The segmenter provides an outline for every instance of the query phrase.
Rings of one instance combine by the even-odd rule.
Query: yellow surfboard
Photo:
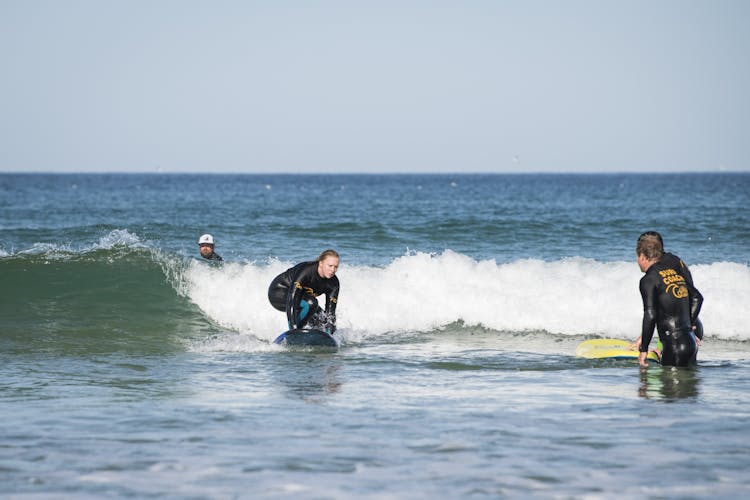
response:
[[[608,358],[615,359],[637,359],[639,354],[638,350],[631,350],[630,346],[633,342],[617,339],[592,339],[582,342],[576,349],[576,356],[585,358],[598,359]],[[659,362],[659,357],[653,352],[648,352],[647,360]]]

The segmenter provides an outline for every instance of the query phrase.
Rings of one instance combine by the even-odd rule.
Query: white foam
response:
[[[193,260],[189,265],[184,274],[186,281],[183,285],[184,293],[214,321],[223,327],[252,335],[261,339],[271,341],[286,329],[286,319],[284,313],[276,310],[270,305],[267,296],[268,286],[275,276],[287,269],[292,264],[274,261],[264,265],[232,263],[227,263],[220,267],[211,265],[202,261]]]
[[[750,340],[750,308],[748,302],[750,295],[750,267],[738,263],[726,262],[719,262],[708,265],[695,265],[690,267],[694,282],[705,299],[700,314],[707,335],[718,338],[737,340]]]
[[[105,235],[100,238],[97,244],[93,245],[92,249],[111,249],[115,247],[125,246],[126,247],[140,247],[145,246],[137,236],[124,229],[116,229]]]
[[[392,333],[434,330],[457,321],[501,331],[542,331],[566,335],[597,335],[632,339],[639,335],[643,308],[637,285],[642,275],[635,262],[605,263],[583,258],[573,258],[556,261],[524,260],[501,264],[492,260],[478,261],[450,250],[438,255],[415,253],[397,258],[385,267],[358,266],[342,263],[338,273],[342,288],[337,312],[339,331],[345,339],[353,340]],[[185,269],[183,292],[214,321],[228,329],[271,342],[286,326],[285,314],[270,307],[267,297],[267,288],[273,278],[294,264],[290,262],[248,263],[229,263],[217,268],[195,260]],[[750,291],[750,267],[735,263],[716,263],[691,267],[695,283],[705,298],[701,316],[707,337],[742,340],[750,340],[750,308],[745,307]]]
[[[131,248],[148,248],[148,245],[140,240],[138,236],[131,233],[125,229],[115,229],[100,237],[96,243],[91,244],[81,247],[74,247],[72,243],[59,243],[39,242],[35,243],[29,248],[18,251],[18,255],[43,255],[52,258],[65,258],[76,254],[89,252],[99,250],[109,250],[120,247]]]
[[[70,245],[47,243],[34,243],[30,248],[19,251],[17,255],[32,255],[36,256],[41,255],[50,257],[67,256],[74,253]]]

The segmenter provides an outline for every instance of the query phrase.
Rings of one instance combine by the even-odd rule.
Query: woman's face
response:
[[[339,258],[332,256],[327,256],[326,258],[318,263],[318,274],[322,277],[328,279],[333,277],[337,271],[339,264]]]

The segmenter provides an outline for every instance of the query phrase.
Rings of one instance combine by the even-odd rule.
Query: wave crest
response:
[[[492,260],[478,261],[459,253],[446,251],[440,254],[413,253],[400,257],[383,267],[342,265],[338,273],[342,286],[337,313],[340,332],[352,339],[403,332],[428,331],[456,323],[510,332],[543,331],[555,334],[635,338],[640,334],[642,304],[638,288],[641,273],[634,262],[605,263],[586,258],[570,258],[551,262],[529,259],[500,264]],[[276,275],[293,263],[274,261],[264,264],[230,264],[217,268],[195,261],[185,269],[184,293],[213,320],[224,327],[271,341],[286,325],[285,316],[268,305],[267,286]],[[750,340],[750,313],[742,303],[750,292],[750,268],[736,262],[693,266],[692,271],[696,285],[706,298],[701,315],[708,337],[739,340]]]

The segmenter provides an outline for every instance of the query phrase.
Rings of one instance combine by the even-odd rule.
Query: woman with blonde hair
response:
[[[339,291],[339,280],[335,275],[338,269],[340,258],[338,253],[331,248],[322,252],[315,261],[309,261],[300,263],[280,274],[271,282],[268,292],[269,302],[278,310],[286,312],[290,330],[308,328],[320,329],[332,334],[336,328],[336,322],[335,313]],[[325,309],[321,310],[316,297],[326,294]]]

